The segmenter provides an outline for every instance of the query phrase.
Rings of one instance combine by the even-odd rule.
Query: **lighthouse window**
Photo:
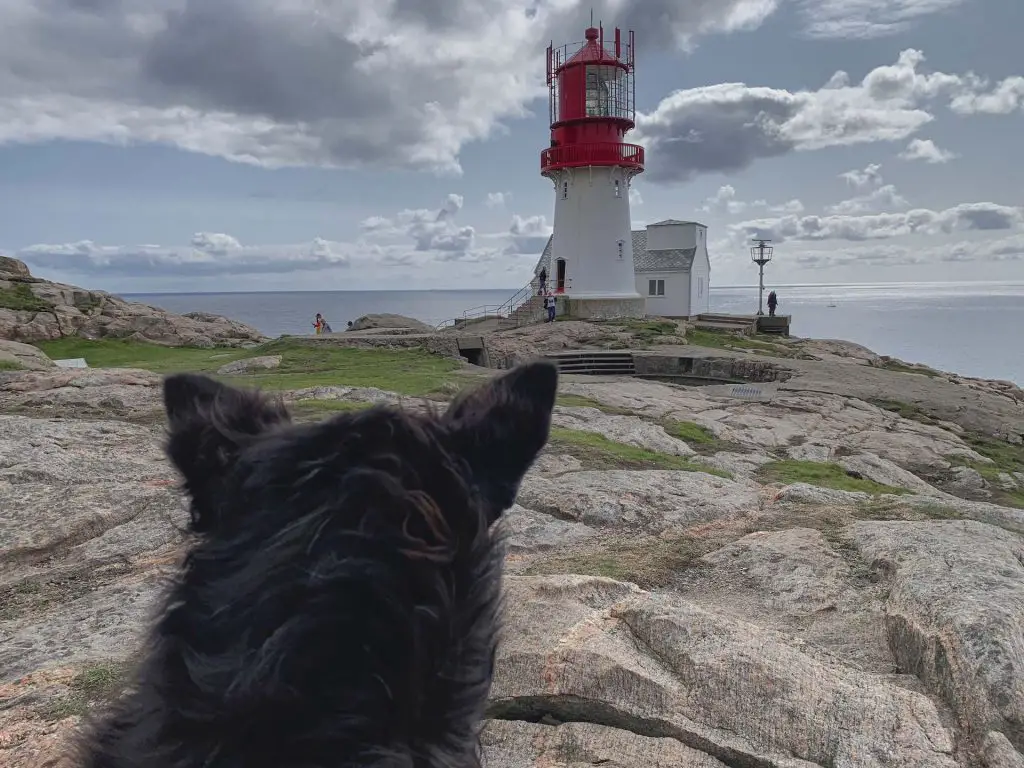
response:
[[[649,280],[649,296],[665,296],[665,281],[661,279],[659,280]]]
[[[567,182],[563,182],[562,193],[562,199],[568,199],[568,184]]]
[[[609,80],[615,77],[615,71],[618,67],[602,66],[588,66],[586,76],[586,116],[591,117],[607,117],[611,115],[611,104]]]
[[[620,261],[624,259],[624,241],[620,239],[617,243],[618,250],[617,251],[617,257]]]
[[[614,183],[615,197],[621,197],[620,183],[619,180],[615,180]]]

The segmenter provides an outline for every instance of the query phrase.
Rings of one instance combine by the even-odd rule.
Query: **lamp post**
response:
[[[750,249],[752,262],[759,266],[759,306],[757,316],[763,316],[764,272],[764,267],[772,260],[773,249],[769,244],[771,241],[767,239],[757,239],[753,241],[756,244]]]

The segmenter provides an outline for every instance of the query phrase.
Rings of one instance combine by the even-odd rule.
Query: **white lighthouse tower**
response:
[[[551,143],[541,154],[541,173],[554,183],[556,196],[551,254],[548,266],[548,285],[565,299],[565,313],[577,317],[643,317],[646,300],[637,293],[632,242],[629,194],[632,177],[644,171],[644,150],[639,145],[624,143],[625,134],[635,126],[634,33],[630,31],[624,47],[619,28],[615,28],[614,41],[606,44],[603,28],[586,28],[585,41],[547,50]]]

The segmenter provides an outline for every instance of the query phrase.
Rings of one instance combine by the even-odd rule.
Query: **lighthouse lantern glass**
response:
[[[626,72],[621,67],[610,65],[588,65],[586,69],[586,117],[607,117],[632,119],[629,104]]]

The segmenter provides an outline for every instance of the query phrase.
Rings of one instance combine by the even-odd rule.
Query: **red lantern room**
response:
[[[615,29],[613,42],[605,42],[603,27],[589,27],[585,33],[586,41],[547,49],[547,77],[552,145],[541,154],[542,174],[564,168],[595,166],[622,166],[635,174],[644,171],[644,150],[639,145],[624,143],[625,134],[635,126],[635,89],[633,76],[635,56],[634,32],[629,30],[628,41],[623,47],[620,29]]]

